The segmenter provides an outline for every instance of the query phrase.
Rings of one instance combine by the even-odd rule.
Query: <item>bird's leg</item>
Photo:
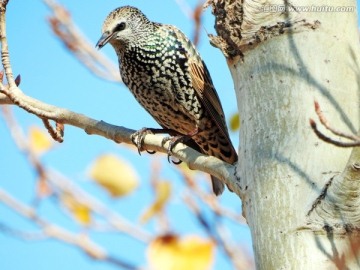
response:
[[[131,139],[134,145],[137,147],[139,155],[141,155],[141,151],[143,150],[143,145],[145,137],[148,134],[162,134],[166,133],[172,135],[178,135],[178,133],[173,130],[169,129],[164,129],[146,128],[145,127],[137,131],[131,135]],[[157,152],[155,151],[149,151],[145,149],[149,154],[153,154]]]
[[[169,141],[169,146],[167,150],[168,157],[168,161],[170,164],[170,157],[172,153],[172,151],[177,144],[181,142],[182,143],[183,143],[190,139],[199,133],[199,129],[196,127],[194,130],[189,133],[185,135],[176,135],[178,136],[164,138],[163,143],[167,141]],[[181,160],[177,162],[171,161],[175,164],[179,164],[182,162]]]

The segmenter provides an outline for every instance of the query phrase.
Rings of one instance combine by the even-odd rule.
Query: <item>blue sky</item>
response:
[[[11,0],[8,6],[7,25],[8,39],[13,70],[15,74],[20,73],[22,77],[21,88],[29,95],[45,102],[72,110],[100,120],[134,129],[145,127],[157,127],[155,121],[140,107],[127,89],[123,85],[107,82],[94,76],[68,52],[53,34],[45,19],[51,14],[42,1],[31,1]],[[182,183],[177,178],[172,165],[168,164],[164,156],[139,155],[126,147],[100,137],[86,135],[81,129],[65,126],[65,142],[47,154],[42,160],[46,165],[59,171],[126,217],[131,220],[137,220],[142,210],[152,199],[152,194],[149,188],[149,169],[154,158],[158,158],[163,166],[162,178],[172,180],[176,188],[181,188]],[[72,269],[108,270],[114,267],[90,259],[76,248],[53,240],[26,242],[0,233],[0,267],[7,270],[28,269]],[[132,4],[137,6],[152,20],[175,25],[192,37],[193,25],[179,8],[175,1],[150,1],[146,0],[130,1],[61,0],[71,13],[73,19],[92,42],[94,46],[99,38],[102,22],[109,12],[120,5]],[[109,152],[116,154],[130,161],[141,174],[141,187],[135,194],[123,199],[113,200],[103,191],[88,180],[87,173],[89,166],[98,155]],[[0,117],[0,147],[2,151],[0,158],[1,169],[0,187],[25,203],[30,203],[34,197],[34,186],[36,176],[26,160],[16,148],[2,119]],[[206,32],[214,33],[213,25],[214,21],[208,9],[204,17],[204,28],[201,32],[201,39],[198,48],[209,69],[223,105],[227,118],[236,111],[236,99],[230,74],[225,61],[220,51],[212,47],[207,41]],[[137,265],[145,265],[144,246],[122,235],[106,233],[92,233],[92,238],[120,258],[126,258]],[[176,209],[170,215],[177,233],[192,234],[203,234],[194,218],[180,207],[181,199],[177,198],[173,203]],[[40,213],[51,220],[75,231],[81,231],[81,227],[55,209],[54,205],[50,203],[40,207]],[[32,230],[33,226],[0,204],[0,222],[19,229]],[[251,249],[250,231],[245,226],[237,226],[230,222],[225,224],[234,235],[235,241],[244,245]],[[19,109],[14,109],[17,120],[25,130],[32,125],[41,126],[41,120]],[[241,203],[235,195],[226,192],[220,199],[223,204],[237,212],[241,212]],[[232,269],[219,252],[214,269]],[[101,50],[116,63],[116,55],[109,45]],[[234,146],[238,148],[239,142],[237,134],[231,135]],[[189,5],[193,7],[197,4],[197,0],[188,0]],[[149,224],[149,230],[153,230],[153,225]]]

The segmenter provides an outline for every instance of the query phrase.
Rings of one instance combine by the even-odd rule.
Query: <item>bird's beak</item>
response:
[[[100,38],[97,43],[96,46],[96,48],[100,49],[108,43],[113,36],[114,36],[115,32],[113,33],[111,33],[105,32]]]

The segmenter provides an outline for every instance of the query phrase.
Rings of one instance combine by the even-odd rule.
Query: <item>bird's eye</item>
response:
[[[114,30],[114,32],[116,32],[124,30],[126,26],[125,22],[122,22],[118,24],[117,25]]]

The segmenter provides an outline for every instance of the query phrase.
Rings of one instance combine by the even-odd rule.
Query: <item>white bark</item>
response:
[[[238,173],[244,214],[251,229],[257,269],[359,269],[360,265],[356,258],[359,254],[358,231],[360,218],[359,211],[359,150],[337,147],[319,140],[310,127],[309,118],[318,121],[314,108],[314,100],[318,101],[326,116],[336,128],[351,133],[357,132],[359,125],[359,42],[356,12],[316,12],[280,14],[270,14],[266,16],[257,13],[256,5],[271,5],[273,1],[244,1],[243,8],[242,38],[238,40],[218,32],[225,42],[235,41],[243,55],[243,62],[238,55],[227,54],[226,48],[216,37],[212,42],[221,47],[227,57],[234,82],[241,121]],[[262,25],[272,27],[275,23],[285,22],[286,18],[295,23],[280,34],[265,33],[266,39],[255,44],[251,41]],[[292,3],[296,6],[356,6],[354,1],[298,1]],[[234,1],[214,1],[213,6],[225,3],[224,10]],[[354,155],[348,161],[352,150]]]

